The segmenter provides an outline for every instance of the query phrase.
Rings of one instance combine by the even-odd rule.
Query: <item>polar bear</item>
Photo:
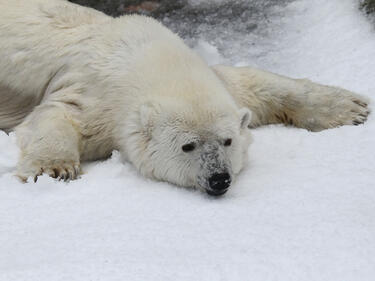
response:
[[[238,68],[219,65],[211,68],[175,34],[151,18],[136,15],[113,18],[92,9],[79,6],[63,0],[0,0],[0,128],[4,130],[15,130],[20,153],[16,174],[25,181],[30,177],[36,179],[43,173],[64,180],[76,179],[80,173],[80,162],[108,157],[113,150],[119,150],[125,159],[133,164],[141,174],[149,178],[182,186],[201,189],[212,195],[223,195],[246,163],[248,147],[251,141],[250,128],[267,124],[281,123],[315,131],[346,125],[358,125],[365,121],[369,112],[366,98],[342,89],[316,84],[307,80],[296,80],[248,67]]]

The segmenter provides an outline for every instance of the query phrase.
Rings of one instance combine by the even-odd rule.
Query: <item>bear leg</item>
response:
[[[78,130],[65,108],[57,103],[49,103],[38,106],[15,130],[18,144],[20,148],[21,152],[17,167],[17,171],[16,175],[21,179],[26,182],[30,176],[36,181],[39,176],[45,173],[52,177],[61,179],[66,181],[76,179],[80,173],[80,160],[79,145],[80,139]]]
[[[370,112],[368,108],[369,101],[364,97],[346,90],[340,88],[322,85],[312,82],[306,79],[294,79],[264,71],[248,67],[231,67],[219,65],[212,68],[222,81],[239,106],[248,108],[254,113],[249,127],[255,127],[263,125],[283,123],[283,124],[306,129],[312,131],[320,131],[325,129],[338,127],[344,125],[358,125],[365,122]]]

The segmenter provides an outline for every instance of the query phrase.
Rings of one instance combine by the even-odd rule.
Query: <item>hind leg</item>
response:
[[[368,100],[361,96],[346,90],[339,88],[317,84],[305,79],[293,79],[271,73],[248,67],[243,67],[239,68],[223,66],[215,66],[213,69],[235,99],[238,105],[248,107],[253,113],[253,118],[251,122],[252,127],[269,124],[274,124],[281,123],[307,129],[311,131],[319,131],[344,125],[357,125],[365,122],[369,113],[368,104]]]
[[[21,154],[17,168],[17,176],[26,182],[30,176],[36,181],[38,176],[44,173],[48,174],[53,177],[65,180],[74,179],[78,177],[80,170],[79,135],[77,130],[64,107],[57,103],[47,103],[37,107],[16,129],[17,142],[21,150]]]

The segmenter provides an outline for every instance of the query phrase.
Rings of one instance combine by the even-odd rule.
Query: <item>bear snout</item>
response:
[[[210,195],[214,196],[218,196],[222,195],[226,193],[231,183],[231,177],[229,173],[225,172],[223,173],[216,173],[211,176],[208,181],[209,183],[209,187],[210,188],[205,191]]]

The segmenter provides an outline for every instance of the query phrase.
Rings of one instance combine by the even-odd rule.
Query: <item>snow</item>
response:
[[[374,280],[375,272],[375,126],[374,117],[370,116],[366,125],[341,128],[314,133],[299,129],[271,126],[253,130],[255,140],[249,152],[250,163],[227,194],[219,199],[213,199],[200,192],[176,187],[165,183],[158,183],[142,178],[130,164],[121,162],[119,154],[115,152],[111,158],[105,161],[85,164],[82,179],[66,184],[44,176],[36,183],[21,184],[13,175],[18,155],[14,136],[0,132],[0,281],[121,280],[143,281],[152,280],[289,280],[366,281]],[[263,30],[254,31],[258,36],[244,34],[242,43],[235,35],[232,50],[223,49],[218,31],[216,44],[202,33],[196,50],[204,55],[209,62],[227,61],[237,65],[249,64],[294,77],[307,77],[317,82],[341,86],[373,98],[375,89],[373,74],[375,67],[375,34],[373,28],[358,10],[357,0],[298,0],[287,5],[273,6]]]

